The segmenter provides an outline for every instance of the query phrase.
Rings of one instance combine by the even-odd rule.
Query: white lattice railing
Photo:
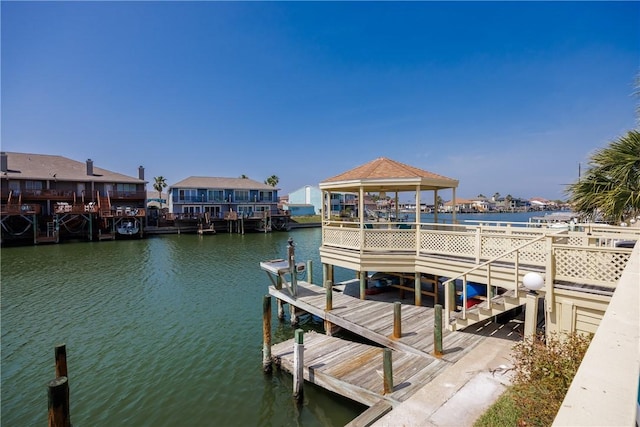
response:
[[[555,280],[560,281],[578,282],[584,284],[596,285],[614,289],[630,257],[631,249],[626,249],[606,247],[554,245]]]

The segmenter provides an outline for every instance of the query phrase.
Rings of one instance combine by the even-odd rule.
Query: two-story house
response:
[[[2,215],[2,241],[32,239],[36,243],[51,241],[58,242],[60,237],[85,238],[91,239],[104,235],[115,235],[117,228],[125,224],[138,224],[136,228],[128,228],[129,232],[136,229],[136,235],[141,231],[145,216],[146,194],[143,166],[138,167],[138,178],[96,167],[91,159],[81,162],[57,155],[8,152],[0,152],[0,175]]]

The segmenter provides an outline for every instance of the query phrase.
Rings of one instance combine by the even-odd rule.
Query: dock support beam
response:
[[[402,334],[401,321],[401,302],[396,302],[394,303],[393,334],[393,339],[397,339],[401,338]]]
[[[293,397],[297,402],[301,402],[303,397],[303,386],[304,378],[303,374],[304,360],[304,345],[303,341],[304,331],[298,328],[295,332],[294,355],[293,384]]]
[[[285,317],[284,308],[284,304],[282,300],[278,299],[277,300],[277,315],[279,320],[282,321],[283,321]]]
[[[392,350],[386,347],[383,351],[383,394],[389,394],[393,392],[394,385],[393,384],[392,356]]]
[[[441,357],[443,354],[442,317],[442,305],[436,304],[434,308],[434,315],[435,313],[434,322],[434,356]]]
[[[420,306],[422,305],[421,298],[422,300],[421,285],[421,273],[419,272],[415,272],[414,277],[415,306]]]
[[[332,310],[332,291],[333,285],[332,281],[327,280],[325,283],[326,301],[325,308],[325,312],[328,312]],[[329,321],[325,319],[324,322],[325,334],[328,336],[333,336],[334,328],[333,324]]]
[[[363,271],[360,276],[359,281],[360,279],[360,298],[361,300],[365,300],[366,296],[367,278],[367,274],[368,275],[366,271]]]
[[[263,371],[266,373],[270,373],[272,369],[271,358],[271,298],[268,294],[263,297]]]
[[[311,260],[308,260],[307,263],[307,280],[309,283],[313,283],[313,264]]]

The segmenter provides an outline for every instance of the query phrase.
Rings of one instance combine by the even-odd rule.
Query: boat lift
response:
[[[287,254],[287,260],[283,259],[276,259],[268,261],[260,262],[261,269],[265,271],[267,275],[276,289],[280,290],[284,287],[287,288],[292,297],[297,297],[297,274],[306,271],[305,263],[295,263],[295,250],[292,237],[288,239]],[[290,281],[287,280],[287,275],[290,275]]]

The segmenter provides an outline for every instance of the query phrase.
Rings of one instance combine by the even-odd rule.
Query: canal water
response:
[[[123,241],[84,242],[3,248],[1,254],[1,338],[2,426],[41,426],[47,423],[47,383],[54,378],[54,346],[66,343],[73,427],[125,425],[134,426],[343,426],[366,408],[361,405],[306,384],[303,405],[293,403],[291,375],[284,373],[263,374],[261,363],[262,337],[262,300],[271,281],[259,267],[261,261],[286,257],[288,237],[295,239],[297,261],[313,261],[313,283],[322,283],[322,271],[318,251],[321,240],[320,228],[262,234],[170,235]],[[294,329],[287,323],[277,322],[273,303],[274,343],[293,337]],[[518,214],[481,216],[473,219],[527,221]],[[306,316],[302,328],[321,330],[322,326]],[[353,278],[353,272],[337,269],[335,281]]]

